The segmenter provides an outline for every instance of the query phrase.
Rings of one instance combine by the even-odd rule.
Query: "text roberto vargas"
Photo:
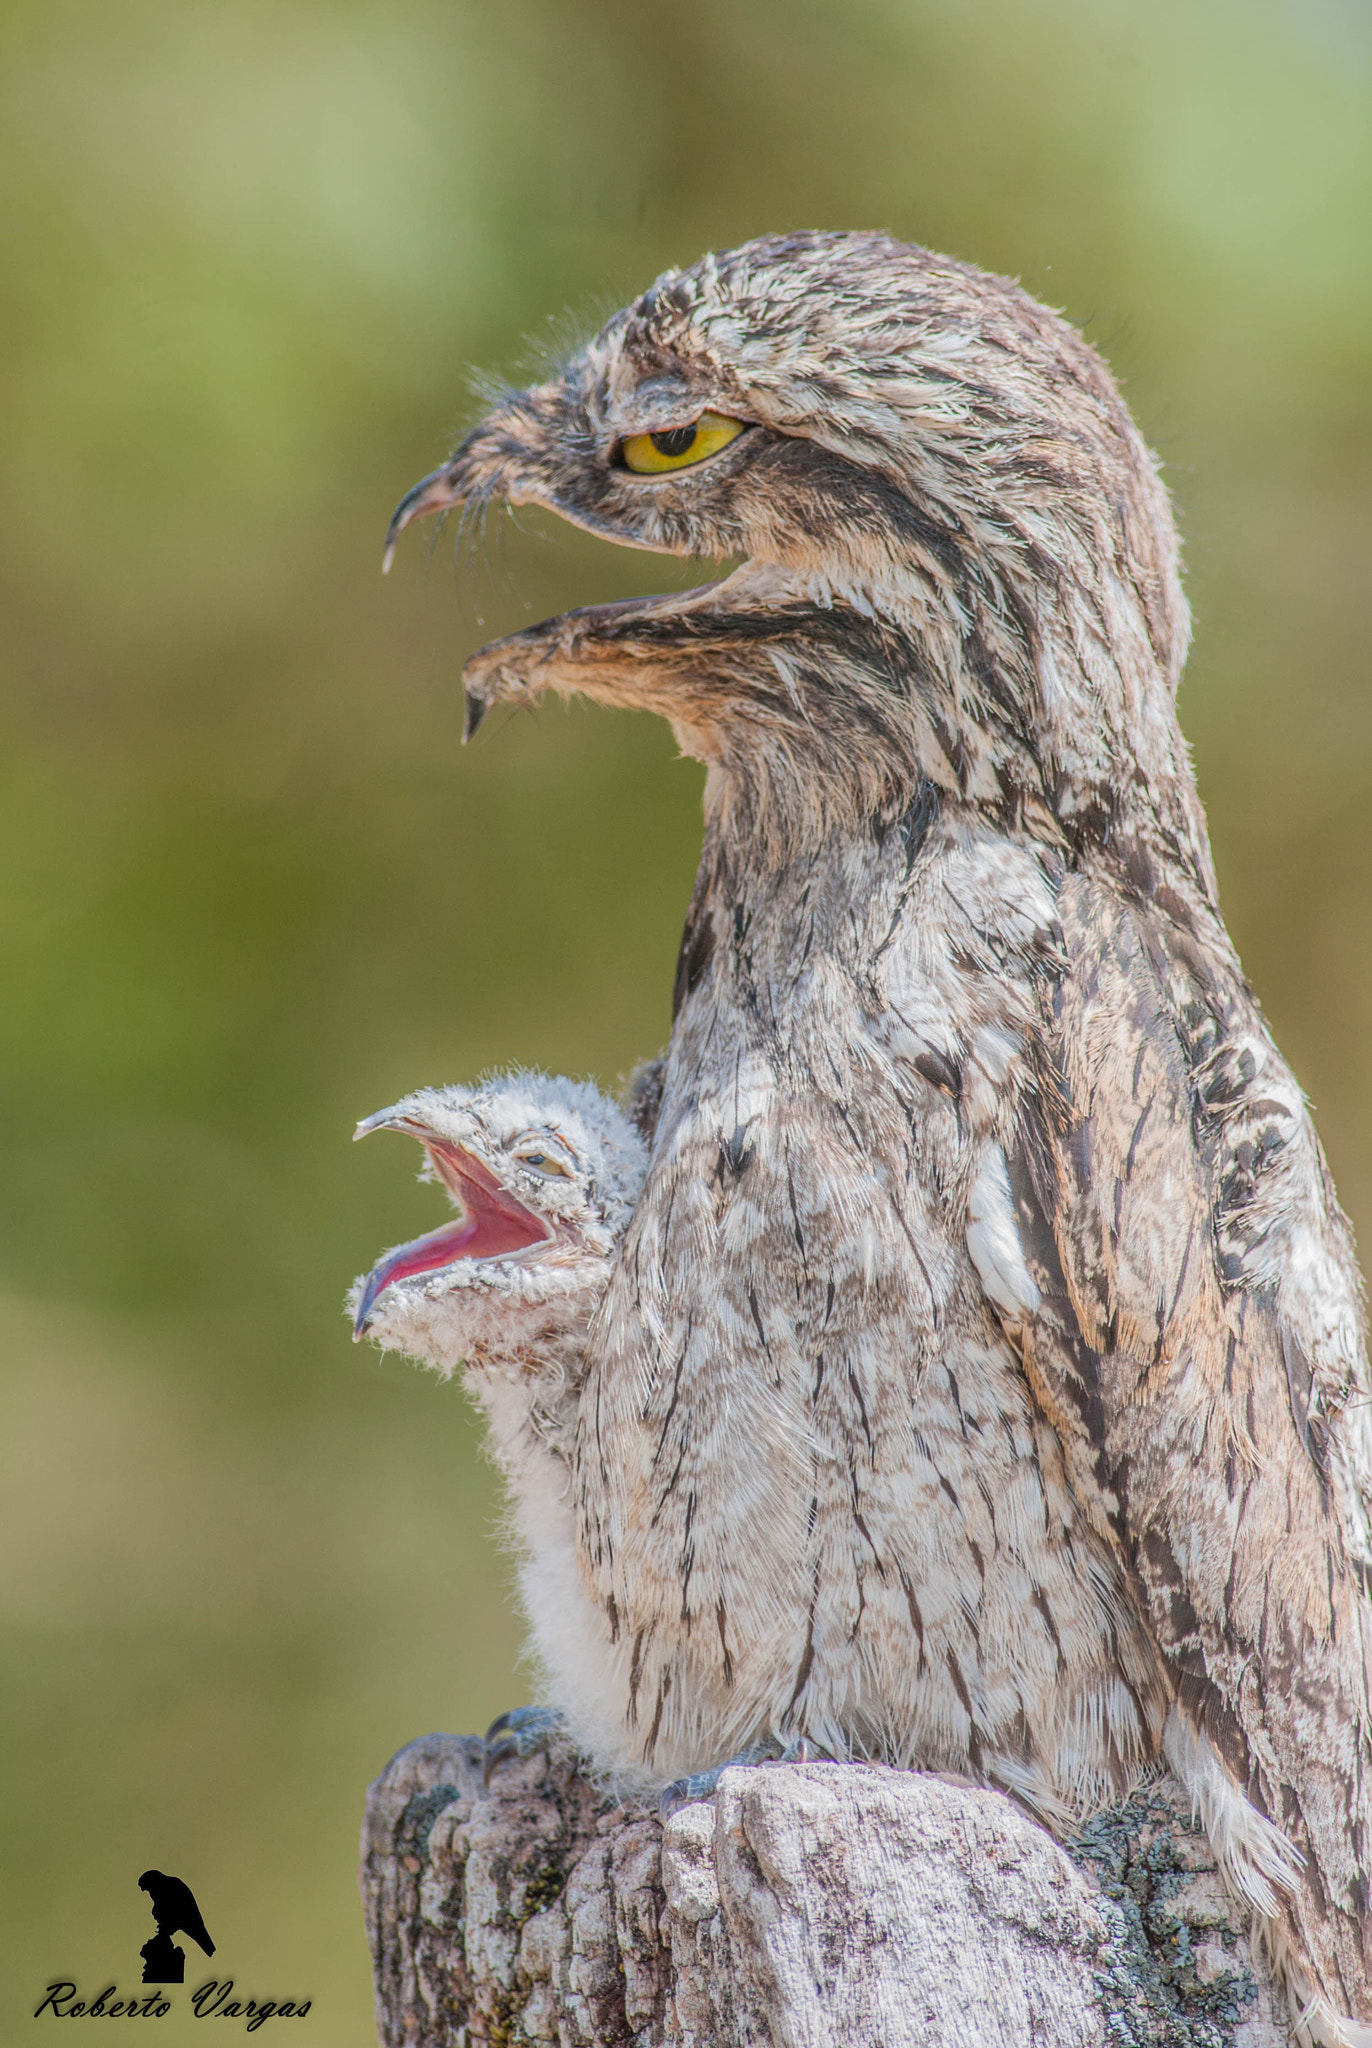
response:
[[[58,2017],[164,2017],[173,2009],[165,1991],[159,1989],[121,1999],[113,1982],[89,2003],[77,1998],[77,1984],[65,1980],[50,1983],[34,2017],[48,2010]],[[234,1986],[232,1978],[223,1980],[210,1979],[190,1996],[190,2005],[195,2017],[220,2016],[244,2020],[247,2032],[253,2032],[270,2018],[305,2017],[311,2009],[311,2000],[256,2000],[233,1997]]]

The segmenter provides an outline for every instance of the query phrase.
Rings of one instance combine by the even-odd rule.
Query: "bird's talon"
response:
[[[488,1728],[484,1741],[485,1752],[483,1782],[489,1784],[492,1773],[497,1765],[512,1758],[522,1758],[546,1747],[550,1739],[565,1727],[564,1717],[558,1710],[530,1705],[513,1709],[497,1717]]]
[[[767,1741],[753,1746],[711,1768],[684,1776],[667,1786],[659,1796],[659,1813],[664,1820],[685,1805],[710,1799],[714,1796],[723,1773],[731,1768],[748,1767],[789,1760],[788,1752],[780,1750],[775,1742]]]

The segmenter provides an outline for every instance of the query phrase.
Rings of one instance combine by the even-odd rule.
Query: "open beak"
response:
[[[585,695],[611,705],[653,711],[674,720],[681,715],[680,692],[660,687],[664,671],[691,654],[702,630],[708,639],[726,623],[714,594],[723,586],[713,585],[695,590],[577,609],[488,645],[472,656],[463,673],[466,702],[463,740],[472,738],[490,707],[497,702],[528,703],[547,690]],[[540,505],[583,529],[626,546],[653,546],[581,502],[559,468],[558,435],[566,398],[557,385],[510,393],[462,442],[446,463],[416,484],[401,500],[388,526],[383,568],[389,568],[398,538],[413,521],[455,509],[500,501],[512,505]]]
[[[486,1259],[509,1255],[550,1239],[554,1234],[548,1225],[504,1190],[481,1160],[406,1114],[384,1111],[358,1125],[355,1138],[379,1129],[403,1130],[423,1144],[436,1171],[460,1208],[452,1222],[388,1252],[370,1272],[361,1294],[353,1328],[354,1342],[366,1335],[375,1302],[384,1289],[393,1282],[449,1266],[459,1259]]]

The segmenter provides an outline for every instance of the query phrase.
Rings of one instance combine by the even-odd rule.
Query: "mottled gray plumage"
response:
[[[488,1423],[487,1447],[505,1482],[522,1601],[531,1629],[531,1647],[550,1683],[595,1649],[596,1618],[578,1569],[572,1469],[589,1323],[608,1283],[612,1261],[641,1186],[646,1160],[645,1144],[621,1111],[589,1083],[518,1070],[474,1086],[421,1089],[364,1121],[357,1134],[396,1129],[420,1141],[426,1154],[423,1176],[444,1185],[460,1218],[471,1209],[470,1175],[483,1167],[491,1185],[544,1229],[541,1240],[491,1251],[478,1224],[467,1245],[443,1244],[441,1231],[389,1255],[356,1283],[347,1300],[356,1334],[430,1366],[446,1378],[458,1373]],[[416,1265],[397,1254],[427,1246],[430,1263]]]
[[[1369,1890],[1372,1413],[1355,1256],[1300,1091],[1272,1042],[1220,918],[1204,820],[1173,706],[1188,635],[1170,510],[1152,460],[1098,356],[1013,284],[876,235],[771,237],[664,277],[548,383],[506,396],[396,518],[494,499],[542,504],[607,537],[671,552],[742,556],[742,568],[702,591],[572,613],[487,648],[468,665],[469,730],[487,705],[553,689],[657,711],[707,768],[705,848],[685,935],[648,1175],[592,1330],[575,1447],[578,1562],[597,1636],[564,1690],[574,1729],[601,1763],[661,1781],[766,1739],[968,1774],[1011,1791],[1054,1828],[1123,1791],[1164,1756],[1195,1799],[1231,1880],[1267,1921],[1318,2039],[1345,2039],[1339,2013],[1372,2022]],[[746,427],[705,462],[652,476],[625,467],[630,437],[685,427],[708,408]]]

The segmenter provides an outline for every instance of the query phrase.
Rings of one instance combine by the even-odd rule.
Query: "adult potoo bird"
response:
[[[770,237],[665,276],[546,384],[505,396],[394,520],[495,499],[544,505],[594,532],[641,547],[744,559],[722,582],[685,594],[576,611],[485,649],[467,666],[468,718],[549,689],[657,711],[706,768],[704,855],[686,926],[648,1174],[593,1331],[575,1443],[579,1568],[597,1613],[597,1689],[575,1700],[577,1732],[600,1760],[667,1778],[765,1739],[969,1774],[1008,1790],[1059,1829],[1163,1758],[1191,1791],[1228,1873],[1287,1954],[1317,2037],[1341,2039],[1339,2013],[1372,2019],[1369,1893],[1372,1414],[1355,1257],[1301,1093],[1273,1043],[1221,920],[1204,820],[1173,706],[1188,634],[1172,520],[1154,464],[1099,357],[1012,283],[873,234]]]
[[[596,1617],[578,1570],[572,1469],[578,1406],[585,1376],[587,1330],[644,1176],[644,1141],[618,1108],[589,1084],[523,1070],[497,1076],[474,1088],[423,1089],[360,1123],[356,1136],[393,1129],[417,1138],[426,1151],[423,1177],[442,1183],[458,1213],[455,1220],[389,1252],[349,1294],[354,1332],[450,1375],[459,1370],[488,1424],[488,1448],[506,1483],[523,1601],[536,1660],[561,1698],[582,1659],[595,1657]]]

